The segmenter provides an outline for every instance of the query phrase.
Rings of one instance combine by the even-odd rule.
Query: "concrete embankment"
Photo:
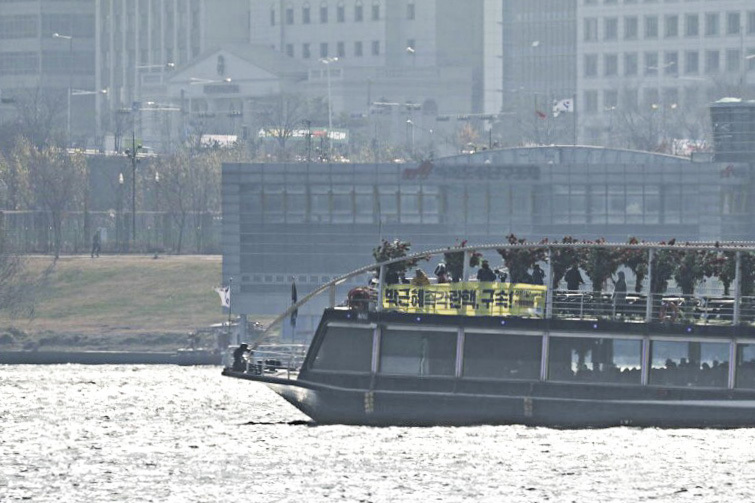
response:
[[[205,349],[180,349],[176,352],[136,352],[114,351],[0,351],[0,364],[32,364],[36,365],[53,364],[117,365],[163,365],[167,364],[188,365],[222,365],[222,356],[219,352]]]

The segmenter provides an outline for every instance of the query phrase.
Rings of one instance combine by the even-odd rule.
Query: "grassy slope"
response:
[[[42,341],[40,348],[71,345],[104,349],[121,349],[125,346],[158,349],[158,346],[175,347],[176,341],[185,342],[189,332],[223,321],[219,297],[213,290],[221,281],[221,260],[219,256],[162,256],[156,260],[149,256],[103,256],[95,260],[85,255],[59,258],[45,285],[37,295],[33,320],[0,318],[0,334],[12,325],[25,334],[6,342],[6,346]],[[51,257],[27,257],[26,262],[27,270],[38,274],[51,264]]]

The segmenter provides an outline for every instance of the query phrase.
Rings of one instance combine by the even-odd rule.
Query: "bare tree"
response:
[[[277,145],[277,157],[279,161],[289,160],[291,156],[287,146],[289,140],[297,129],[303,128],[306,120],[311,121],[313,113],[317,113],[317,103],[307,99],[298,94],[287,94],[283,93],[266,102],[259,103],[259,109],[255,116],[266,136],[274,139]]]
[[[186,222],[190,208],[190,190],[191,180],[189,175],[191,168],[189,156],[183,151],[173,155],[163,157],[154,163],[154,169],[159,172],[161,189],[160,194],[163,206],[179,229],[179,235],[174,249],[175,253],[181,253]]]
[[[37,148],[41,148],[45,145],[51,143],[62,144],[63,139],[61,125],[66,106],[66,95],[37,87],[19,93],[14,99],[14,103],[17,113],[17,123],[16,132],[18,136],[26,138]]]
[[[79,194],[85,181],[86,161],[80,154],[70,155],[64,150],[54,147],[45,147],[39,149],[26,140],[20,140],[14,152],[20,162],[28,166],[31,192],[36,207],[43,209],[48,213],[53,231],[55,259],[59,257],[62,244],[62,222],[66,212],[75,207],[80,198]]]

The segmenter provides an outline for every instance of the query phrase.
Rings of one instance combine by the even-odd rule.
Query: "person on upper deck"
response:
[[[483,260],[481,266],[482,267],[478,270],[477,277],[478,282],[494,282],[497,278],[495,273],[490,268],[488,260]]]
[[[585,283],[581,275],[578,267],[575,263],[566,273],[564,278],[567,284],[567,289],[570,290],[577,291],[580,289],[580,285]]]
[[[544,271],[540,268],[539,264],[534,264],[531,275],[531,284],[538,285],[544,285],[544,279],[545,275]]]
[[[448,275],[447,271],[446,266],[442,261],[435,267],[434,273],[437,279],[437,284],[448,283]]]
[[[618,274],[618,280],[614,282],[614,287],[613,300],[614,306],[619,307],[624,305],[626,301],[627,287],[625,279],[625,275],[623,271],[619,271]]]
[[[411,286],[426,286],[430,285],[429,279],[421,268],[417,268],[415,273],[415,277],[411,281]]]

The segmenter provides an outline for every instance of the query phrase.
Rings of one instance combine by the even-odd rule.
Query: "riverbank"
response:
[[[0,352],[17,351],[72,351],[173,352],[180,347],[188,346],[191,338],[197,346],[214,347],[216,334],[209,327],[225,320],[218,295],[213,291],[221,282],[221,256],[200,256],[104,255],[96,259],[86,256],[64,256],[54,262],[50,256],[28,256],[23,259],[29,278],[44,278],[35,289],[32,315],[12,318],[5,313],[0,314]]]

